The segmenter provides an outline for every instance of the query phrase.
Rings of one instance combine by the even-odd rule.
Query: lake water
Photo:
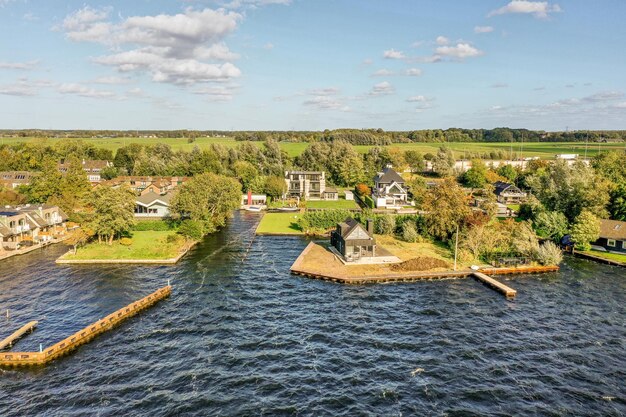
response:
[[[512,277],[504,281],[519,292],[516,300],[508,301],[498,293],[471,279],[381,285],[349,286],[291,276],[288,268],[308,242],[298,237],[253,237],[259,215],[238,212],[225,230],[207,238],[175,266],[55,266],[54,259],[66,249],[58,246],[0,262],[0,311],[12,310],[10,321],[0,315],[0,339],[30,320],[40,320],[39,328],[16,345],[15,350],[34,350],[55,342],[103,316],[172,281],[173,296],[45,368],[0,371],[0,416],[60,415],[64,416],[289,415],[483,416],[487,415],[616,416],[626,415],[626,270],[568,257],[559,273]]]

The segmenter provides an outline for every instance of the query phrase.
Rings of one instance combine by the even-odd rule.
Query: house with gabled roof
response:
[[[376,256],[376,241],[374,235],[373,229],[374,221],[368,219],[365,227],[353,218],[349,217],[343,222],[337,224],[336,230],[331,232],[331,244],[340,254],[346,261],[355,261],[365,257],[372,257]]]
[[[374,187],[372,195],[377,208],[399,208],[408,204],[408,193],[404,179],[394,170],[391,165],[388,165],[374,177]]]
[[[82,167],[86,174],[90,183],[95,184],[101,182],[101,172],[105,169],[109,167],[113,167],[113,163],[109,161],[103,160],[90,160],[82,159]],[[61,161],[58,166],[59,171],[63,173],[67,172],[69,168],[70,163],[66,161]]]
[[[602,248],[607,251],[611,252],[626,253],[626,222],[622,221],[602,219],[600,222],[600,238],[592,244],[594,246],[598,248]]]
[[[159,194],[151,191],[147,193],[143,193],[136,198],[135,217],[142,217],[163,218],[168,217],[170,213],[169,208],[171,199],[174,193]]]
[[[500,181],[494,182],[494,193],[496,194],[498,202],[504,204],[519,204],[525,201],[528,193],[524,192],[514,185],[506,182]]]
[[[18,248],[20,244],[47,242],[65,233],[66,227],[67,215],[57,206],[44,204],[42,205],[33,205],[28,204],[17,206],[6,206],[0,210],[0,250],[10,249],[14,249]]]
[[[9,189],[14,189],[20,186],[25,185],[29,185],[32,180],[35,176],[39,174],[38,172],[20,171],[4,171],[0,173],[0,186]]]

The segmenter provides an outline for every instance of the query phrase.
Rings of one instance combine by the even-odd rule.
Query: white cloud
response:
[[[325,88],[315,89],[307,91],[307,94],[314,96],[329,96],[336,95],[339,93],[339,89],[335,87],[327,87]]]
[[[494,28],[491,26],[475,26],[474,29],[474,33],[480,34],[485,33],[489,33],[494,31]]]
[[[467,43],[457,43],[457,46],[444,46],[438,47],[435,51],[437,55],[441,56],[445,56],[454,58],[461,59],[472,57],[476,57],[484,54],[485,53]]]
[[[422,46],[425,42],[420,40],[412,43],[411,46],[413,48],[418,48]]]
[[[34,61],[20,62],[0,62],[0,69],[5,69],[26,70],[30,70],[38,66],[40,62],[39,60],[32,60]]]
[[[145,94],[141,88],[137,87],[136,87],[127,91],[127,95],[129,96],[138,97],[144,97],[145,95]]]
[[[435,41],[437,45],[447,45],[450,43],[449,39],[444,36],[438,36]]]
[[[22,18],[27,21],[38,21],[39,19],[40,18],[31,12],[28,12],[24,14]]]
[[[0,95],[25,96],[37,96],[42,88],[54,87],[55,83],[49,80],[42,79],[36,80],[31,80],[25,77],[23,77],[10,84],[0,85]]]
[[[368,58],[369,59],[364,59],[362,63],[362,65],[368,66],[373,64],[373,60]]]
[[[405,75],[410,76],[421,76],[422,74],[422,70],[417,68],[410,68],[405,71]]]
[[[274,49],[274,45],[271,43],[269,42],[263,45],[263,49],[270,50]]]
[[[511,13],[524,14],[531,14],[537,18],[547,18],[550,13],[557,12],[561,12],[562,10],[558,4],[551,4],[546,1],[513,0],[506,5],[498,9],[492,11],[486,16],[489,17]]]
[[[225,86],[220,85],[216,86],[208,86],[200,87],[192,91],[195,94],[202,95],[207,99],[211,101],[228,101],[232,100],[236,86]]]
[[[370,91],[369,94],[371,96],[379,96],[390,95],[395,93],[395,88],[389,82],[385,81],[382,82],[374,85]]]
[[[63,83],[58,87],[57,91],[62,94],[78,95],[79,96],[91,98],[100,98],[111,99],[116,97],[115,93],[110,91],[98,90],[91,88],[81,84],[75,83]]]
[[[505,88],[509,87],[509,85],[505,83],[495,83],[491,85],[491,88]]]
[[[615,100],[620,99],[624,97],[624,93],[616,91],[604,91],[606,92],[601,92],[588,96],[582,98],[583,101],[590,102],[602,102]]]
[[[309,99],[305,100],[303,104],[308,106],[312,106],[318,109],[322,110],[333,109],[331,110],[340,109],[344,106],[340,101],[333,97],[325,96],[316,96]]]
[[[380,69],[371,74],[372,77],[385,76],[390,76],[395,75],[393,71],[386,69]]]
[[[412,96],[406,99],[407,102],[423,102],[421,103],[427,102],[432,100],[423,95],[415,95],[417,96]]]
[[[135,16],[124,19],[118,23],[108,22],[110,9],[96,9],[85,7],[65,18],[60,28],[66,32],[67,38],[74,41],[82,41],[99,43],[109,47],[116,52],[91,59],[95,63],[115,67],[118,71],[148,73],[153,81],[182,85],[228,80],[241,76],[241,71],[231,62],[240,57],[224,44],[223,39],[237,28],[238,22],[243,18],[241,14],[223,9],[215,10],[207,8],[201,10],[187,9],[182,13],[173,15],[161,14],[154,16]]]
[[[242,9],[246,8],[255,9],[263,6],[272,5],[290,5],[292,2],[292,0],[234,0],[227,2],[218,2],[221,6],[230,9]]]
[[[392,48],[392,49],[384,51],[383,56],[384,58],[389,59],[402,59],[406,58],[405,54],[401,51],[396,51],[396,50]]]
[[[99,77],[93,80],[93,83],[100,84],[112,85],[123,84],[127,84],[131,82],[131,79],[127,77],[109,76],[102,76],[104,77]]]

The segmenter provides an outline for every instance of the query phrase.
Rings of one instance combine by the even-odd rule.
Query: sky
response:
[[[380,128],[391,130],[512,127],[553,131],[593,129],[626,129],[626,0],[575,0],[545,1],[509,0],[153,0],[116,1],[0,0],[0,128],[83,129],[314,130],[341,128]]]

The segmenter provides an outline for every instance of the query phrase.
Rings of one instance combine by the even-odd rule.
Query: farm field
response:
[[[488,153],[494,151],[503,151],[508,156],[512,153],[514,157],[538,157],[542,159],[553,159],[555,154],[568,153],[585,154],[585,142],[541,142],[513,143],[487,143],[483,142],[475,143],[467,143],[451,142],[444,144],[452,150],[456,158],[471,157],[473,153]],[[209,148],[213,143],[229,147],[236,147],[239,143],[232,138],[222,137],[201,137],[189,144],[186,138],[81,138],[84,142],[92,144],[97,147],[108,149],[114,152],[119,148],[132,143],[145,144],[153,144],[162,143],[171,146],[173,150],[184,150],[189,151],[197,145],[200,149]],[[436,153],[442,143],[400,143],[387,146],[404,150],[414,150],[424,153]],[[7,137],[0,139],[0,144],[35,143],[46,143],[52,145],[57,142],[67,140],[63,138]],[[626,150],[626,143],[590,143],[587,148],[587,156],[593,156],[602,151],[611,150]],[[294,157],[300,155],[307,147],[309,143],[281,142],[280,146],[289,156]],[[365,153],[374,146],[364,145],[356,145],[355,149],[361,153]],[[262,147],[262,142],[254,142],[257,146]]]

